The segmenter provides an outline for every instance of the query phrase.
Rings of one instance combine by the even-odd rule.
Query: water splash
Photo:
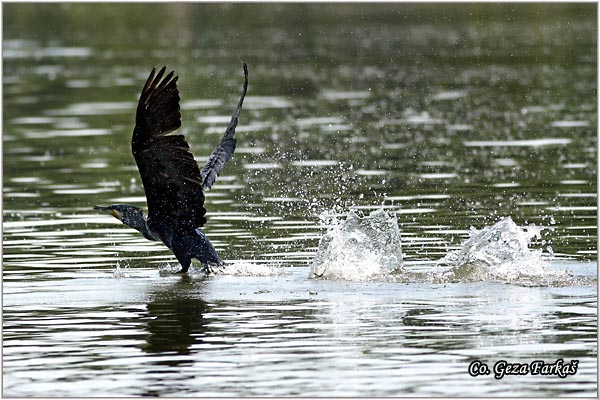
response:
[[[542,248],[537,249],[529,248],[535,238],[541,238],[541,232],[546,228],[532,224],[526,227],[520,227],[509,217],[505,217],[494,224],[478,230],[471,228],[470,237],[461,245],[460,249],[451,252],[437,262],[430,272],[413,272],[403,267],[403,254],[401,248],[401,238],[396,217],[383,209],[379,209],[366,216],[360,216],[354,211],[349,211],[345,220],[337,218],[336,214],[322,213],[320,218],[328,228],[326,234],[321,237],[317,252],[311,264],[310,278],[336,279],[352,281],[366,281],[370,280],[412,283],[422,282],[437,283],[486,281],[494,281],[529,286],[562,286],[574,284],[587,284],[588,280],[575,277],[564,271],[558,271],[550,269],[550,262],[553,256],[550,250],[545,253]]]
[[[121,268],[120,265],[120,261],[117,261],[115,268],[113,271],[113,278],[118,279],[120,279],[124,277],[124,273]]]
[[[188,272],[189,275],[198,276],[219,276],[223,275],[246,276],[268,276],[279,275],[285,272],[279,265],[269,264],[259,264],[241,261],[234,261],[222,267],[212,267],[210,273],[207,273],[206,269],[199,264],[192,264]],[[178,275],[182,267],[178,264],[167,263],[159,268],[159,276],[169,276]]]
[[[328,227],[327,233],[320,239],[318,251],[311,264],[310,277],[314,278],[337,279],[356,281],[379,279],[401,269],[403,256],[401,248],[401,238],[396,216],[381,209],[372,212],[367,216],[361,217],[354,210],[349,211],[345,220],[338,220],[335,215],[325,213],[321,214],[321,219]]]
[[[529,280],[543,278],[556,278],[563,273],[550,270],[550,256],[543,253],[542,249],[530,249],[531,241],[536,238],[541,238],[541,233],[544,228],[532,224],[527,227],[522,228],[515,224],[511,217],[505,217],[492,225],[479,230],[472,228],[470,234],[470,238],[463,243],[460,249],[449,253],[438,261],[438,265],[450,266],[449,270],[445,271],[438,277],[445,281],[483,281],[490,280],[519,283]]]
[[[181,270],[181,266],[177,263],[165,263],[167,264],[160,265],[159,268],[159,276],[169,276],[176,275]],[[194,273],[195,269],[193,265],[190,268],[190,273]]]
[[[130,278],[131,276],[129,266],[126,262],[122,267],[121,262],[122,261],[117,261],[115,268],[112,272],[112,277],[115,279],[123,279]]]
[[[251,276],[268,276],[279,275],[283,273],[284,269],[277,265],[263,264],[258,264],[247,262],[235,262],[225,266],[222,270],[217,273],[219,275]]]
[[[557,271],[550,268],[550,262],[553,256],[551,249],[530,249],[533,239],[541,239],[541,232],[547,228],[531,224],[526,227],[520,227],[509,217],[504,217],[494,224],[478,230],[472,227],[469,238],[456,250],[437,261],[432,269],[426,272],[416,272],[404,267],[401,238],[396,215],[380,208],[365,216],[351,209],[344,219],[334,212],[321,213],[320,218],[327,230],[320,240],[317,252],[311,263],[309,278],[334,279],[350,281],[378,281],[412,283],[437,283],[494,281],[529,286],[564,286],[591,283],[593,279],[574,276],[564,271]],[[233,261],[222,268],[214,269],[210,275],[249,276],[272,276],[284,274],[286,269],[277,264],[262,264],[243,261]],[[160,268],[161,276],[174,274],[180,269],[179,265],[174,266],[167,264]],[[189,274],[206,274],[203,268],[191,266]],[[124,277],[118,264],[113,276]]]

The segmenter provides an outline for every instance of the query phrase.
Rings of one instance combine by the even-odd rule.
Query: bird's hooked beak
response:
[[[109,207],[99,206],[94,206],[93,208],[94,210],[98,210],[111,215],[121,221],[122,219],[122,214],[117,210],[108,206]]]

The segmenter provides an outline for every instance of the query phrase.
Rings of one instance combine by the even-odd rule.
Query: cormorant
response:
[[[182,267],[181,273],[188,272],[192,258],[198,259],[209,273],[216,267],[222,267],[224,264],[211,243],[200,228],[207,222],[206,217],[204,190],[210,189],[224,166],[233,154],[236,143],[234,136],[235,130],[248,86],[248,69],[244,62],[244,83],[241,97],[229,124],[221,140],[201,170],[195,160],[183,135],[168,135],[181,126],[180,99],[176,83],[178,78],[172,71],[163,78],[167,67],[163,67],[156,75],[153,68],[142,90],[137,108],[131,146],[141,177],[147,201],[148,213],[146,218],[140,208],[130,205],[116,204],[105,207],[96,205],[94,209],[109,213],[127,225],[139,231],[146,239],[163,242],[175,255]]]

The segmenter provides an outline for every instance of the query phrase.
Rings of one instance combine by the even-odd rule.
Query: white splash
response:
[[[220,269],[216,274],[219,275],[251,276],[267,276],[278,275],[282,274],[284,269],[280,267],[275,265],[263,264],[256,264],[248,262],[240,262],[242,261],[228,264]]]
[[[113,271],[113,278],[120,279],[124,277],[125,275],[120,266],[120,261],[117,261],[117,263],[115,268]]]
[[[478,230],[472,228],[468,239],[461,245],[460,249],[451,252],[437,262],[437,266],[449,267],[442,270],[435,268],[429,272],[415,272],[403,268],[400,232],[395,215],[388,213],[384,209],[379,209],[362,218],[353,211],[349,211],[345,220],[341,220],[329,214],[322,214],[321,218],[328,227],[327,233],[321,237],[318,250],[311,264],[310,277],[354,281],[428,282],[436,283],[488,281],[495,281],[530,286],[560,286],[572,281],[571,277],[567,272],[551,270],[550,265],[552,253],[550,248],[546,254],[541,248],[530,248],[531,242],[536,238],[541,238],[541,233],[545,228],[532,224],[526,227],[518,227],[510,217],[503,218],[496,223]]]
[[[211,267],[210,272],[207,272],[206,268],[198,264],[191,264],[188,274],[192,276],[218,276],[222,275],[245,276],[266,276],[279,275],[285,272],[285,269],[276,264],[257,264],[249,262],[239,261],[235,261],[229,262],[224,266],[220,267]],[[159,267],[159,276],[169,276],[180,275],[181,266],[178,264],[172,264],[168,263]]]
[[[340,279],[354,281],[361,281],[370,280],[386,276],[397,270],[401,269],[403,256],[401,248],[401,238],[396,216],[379,208],[363,218],[351,209],[348,213],[346,219],[342,221],[326,213],[321,214],[321,219],[328,227],[327,233],[321,237],[317,253],[311,264],[310,278]]]
[[[534,238],[539,238],[543,228],[532,224],[525,228],[518,227],[510,217],[505,217],[493,225],[479,230],[472,229],[469,239],[464,242],[459,250],[452,251],[437,263],[452,267],[441,275],[451,281],[497,280],[501,281],[516,282],[523,279],[532,278],[550,277],[556,274],[549,269],[549,258],[542,253],[542,249],[530,249],[529,245]]]
[[[167,276],[180,275],[179,272],[181,269],[181,265],[177,263],[171,264],[172,263],[167,263],[159,266],[159,276],[165,277]],[[191,274],[195,272],[195,269],[193,265],[190,268],[189,273]]]

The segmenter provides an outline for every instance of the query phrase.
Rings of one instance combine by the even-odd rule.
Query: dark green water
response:
[[[5,396],[176,395],[472,395],[596,395],[596,286],[532,287],[485,282],[448,285],[308,281],[308,267],[324,229],[317,215],[326,210],[345,213],[350,206],[367,211],[382,206],[397,214],[407,266],[428,268],[464,240],[471,225],[480,228],[508,215],[518,224],[548,227],[532,246],[554,254],[553,267],[585,276],[595,276],[597,243],[597,5],[510,4],[236,5],[170,4],[3,4],[3,388]],[[184,132],[201,166],[219,140],[240,93],[243,61],[249,63],[250,87],[237,132],[238,148],[207,198],[207,234],[225,260],[280,264],[289,274],[275,277],[223,277],[183,279],[159,276],[158,267],[176,263],[171,252],[92,210],[92,205],[124,202],[144,207],[144,194],[129,146],[137,97],[151,67],[166,65],[178,73]],[[465,371],[473,358],[531,361],[579,358],[580,373],[564,380],[543,377],[471,378]]]

